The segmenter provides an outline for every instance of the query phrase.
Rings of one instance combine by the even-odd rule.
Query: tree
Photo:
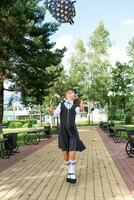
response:
[[[50,36],[55,33],[58,28],[58,24],[54,23],[45,23],[44,19],[45,15],[44,7],[38,5],[39,0],[22,0],[6,1],[2,0],[0,6],[0,123],[2,122],[3,110],[3,104],[4,90],[18,91],[21,92],[21,99],[25,105],[31,104],[41,104],[48,93],[49,88],[54,84],[54,82],[60,74],[63,69],[57,65],[61,62],[65,49],[59,50],[60,49],[53,50],[55,43],[50,42]],[[8,79],[12,83],[10,88],[4,88],[4,81]]]
[[[129,42],[128,44],[127,51],[131,61],[131,62],[134,67],[134,36]]]
[[[76,42],[75,49],[71,56],[69,61],[70,65],[69,76],[69,85],[74,88],[80,88],[78,89],[80,93],[80,95],[84,98],[85,98],[85,94],[83,90],[83,85],[85,81],[86,65],[86,47],[85,49],[84,44],[82,40],[80,39]]]
[[[50,88],[49,93],[50,94],[46,96],[44,102],[44,106],[47,107],[49,106],[55,108],[59,102],[60,101],[64,99],[65,97],[66,91],[67,93],[68,88],[70,88],[70,84],[69,79],[64,70],[61,73],[61,74],[54,83],[54,85]]]
[[[119,62],[117,62],[115,68],[113,68],[112,73],[112,90],[115,94],[114,99],[114,104],[116,104],[117,109],[123,110],[125,114],[131,111],[132,113],[131,101],[133,97],[133,95],[134,85],[132,84],[133,80],[132,75],[132,66],[125,63],[123,64]]]
[[[100,22],[98,26],[93,33],[89,40],[87,48],[84,47],[83,41],[79,40],[76,45],[74,52],[71,57],[70,62],[71,67],[70,68],[70,79],[71,83],[77,87],[79,87],[81,95],[84,100],[89,101],[95,104],[96,104],[102,108],[106,107],[106,104],[109,104],[109,99],[107,95],[110,89],[111,85],[111,68],[112,68],[109,62],[108,50],[111,45],[110,43],[108,30],[105,27],[103,22]]]
[[[94,31],[92,36],[91,36],[88,44],[89,50],[87,54],[87,76],[86,78],[89,84],[87,86],[87,91],[89,94],[89,98],[93,101],[98,103],[101,107],[105,107],[106,103],[110,102],[109,101],[107,95],[108,92],[110,88],[111,78],[110,79],[111,66],[109,62],[108,51],[108,50],[110,47],[111,46],[109,38],[109,33],[107,29],[105,27],[103,22],[101,21],[95,31]]]

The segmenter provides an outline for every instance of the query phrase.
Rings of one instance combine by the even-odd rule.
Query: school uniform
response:
[[[54,116],[60,115],[60,128],[58,138],[58,147],[64,151],[80,151],[80,152],[86,149],[86,148],[83,142],[80,140],[77,128],[76,127],[75,122],[76,114],[79,114],[80,112],[80,107],[76,105],[73,101],[65,100],[63,100],[58,106],[54,112]],[[68,160],[70,161],[65,161],[65,165],[68,171],[68,175],[67,176],[66,181],[72,183],[76,183],[76,176],[75,172],[76,160]]]
[[[64,151],[82,151],[86,148],[83,142],[80,140],[78,132],[75,124],[75,120],[76,114],[80,113],[80,107],[73,103],[75,102],[67,100],[66,100],[62,100],[64,101],[60,103],[56,109],[54,113],[54,115],[60,115],[60,128],[58,138],[58,147]]]

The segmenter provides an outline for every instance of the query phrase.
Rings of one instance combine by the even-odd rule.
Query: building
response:
[[[10,105],[7,103],[4,104],[4,113],[3,120],[5,121],[10,120],[14,120],[25,119],[29,118],[29,111],[31,111],[31,108],[30,107],[26,107],[19,102],[15,102],[11,105]]]
[[[4,106],[4,115],[3,119],[4,121],[17,120],[33,118],[39,120],[41,120],[41,116],[42,116],[42,120],[48,120],[49,118],[45,111],[46,110],[42,111],[42,115],[41,113],[41,109],[35,105],[34,108],[28,107],[23,106],[19,101],[15,102],[11,105],[8,104],[10,103],[5,103]],[[76,121],[83,121],[87,120],[91,122],[90,123],[102,121],[106,121],[107,117],[105,113],[101,112],[100,110],[96,108],[93,112],[90,111],[89,106],[85,101],[84,103],[84,107],[86,112],[83,113],[77,116]]]

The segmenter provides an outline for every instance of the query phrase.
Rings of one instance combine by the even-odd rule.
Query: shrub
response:
[[[25,127],[23,128],[28,127],[32,127],[32,125],[37,124],[37,120],[36,119],[33,119],[29,120],[14,120],[2,122],[5,124],[6,123],[8,128],[16,128]]]
[[[119,119],[119,121],[124,119],[124,113],[121,111],[117,111],[114,117],[115,118],[113,119],[118,121]]]
[[[32,120],[29,120],[28,124],[28,128],[31,128],[32,126]]]
[[[37,124],[37,120],[35,119],[31,119],[32,125],[33,125]]]
[[[132,116],[131,114],[126,114],[125,120],[125,124],[132,124],[133,121]]]
[[[27,128],[29,123],[28,122],[24,124],[23,123],[22,128]]]
[[[8,128],[18,128],[22,127],[22,123],[19,121],[15,122],[17,121],[11,121],[8,126]]]

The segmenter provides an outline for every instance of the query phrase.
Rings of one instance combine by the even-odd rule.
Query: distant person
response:
[[[76,96],[74,90],[70,89],[66,92],[65,98],[62,102],[61,101],[54,112],[51,108],[48,109],[48,113],[54,116],[60,115],[60,129],[58,137],[58,146],[61,150],[62,148],[65,164],[66,165],[68,172],[67,179],[67,182],[74,183],[76,182],[76,175],[75,171],[76,161],[76,151],[82,152],[86,148],[83,142],[80,140],[78,132],[76,127],[75,120],[76,114],[77,114],[83,111],[83,105],[82,101],[78,100],[76,100]]]

